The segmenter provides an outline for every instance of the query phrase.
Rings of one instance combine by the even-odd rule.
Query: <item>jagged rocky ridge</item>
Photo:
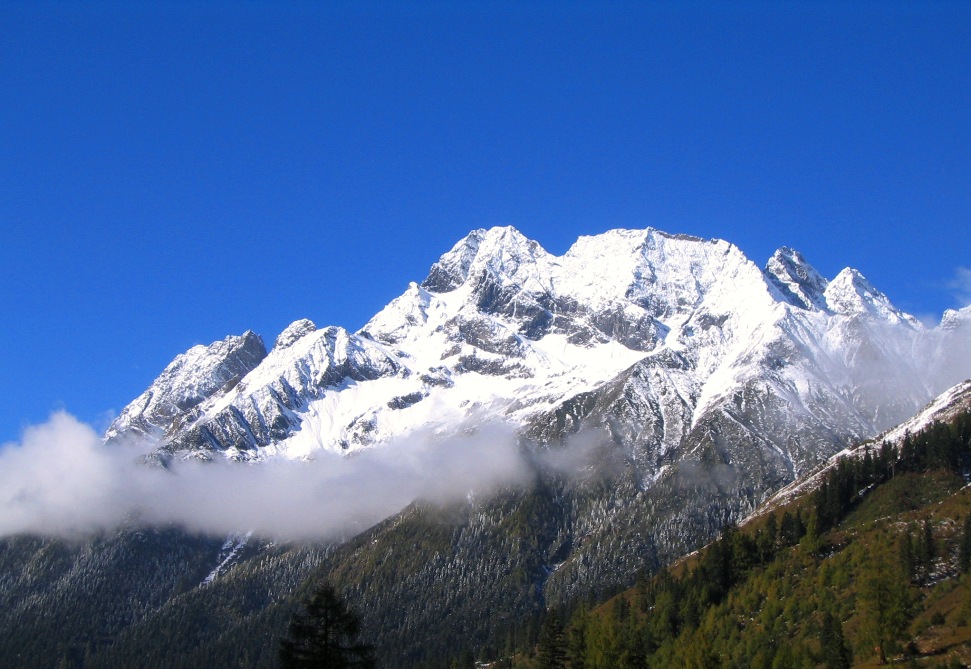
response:
[[[947,313],[940,328],[930,330],[899,310],[858,272],[849,268],[828,282],[797,252],[783,247],[760,269],[730,243],[646,230],[618,230],[580,239],[563,257],[552,256],[510,227],[474,231],[436,262],[424,282],[412,285],[357,333],[300,320],[284,330],[267,356],[253,333],[192,349],[175,360],[140,398],[125,409],[107,432],[111,440],[134,434],[156,437],[162,450],[182,455],[250,460],[282,455],[301,458],[320,448],[344,452],[385,443],[429,424],[445,435],[475,406],[481,414],[512,423],[537,442],[548,445],[586,421],[611,426],[614,441],[626,448],[644,481],[656,478],[678,448],[740,431],[767,468],[774,484],[794,477],[850,440],[867,437],[908,417],[929,398],[966,375],[969,311]],[[594,417],[577,414],[583,405],[599,408]],[[603,405],[607,396],[626,398],[608,408]]]

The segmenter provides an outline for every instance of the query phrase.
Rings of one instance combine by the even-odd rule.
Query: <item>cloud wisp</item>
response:
[[[259,535],[285,540],[319,539],[356,533],[397,512],[417,498],[442,505],[465,499],[469,494],[486,495],[504,487],[529,485],[538,466],[566,472],[582,466],[591,450],[589,438],[553,456],[527,457],[510,426],[488,423],[447,439],[425,432],[347,457],[320,451],[309,461],[272,460],[256,464],[176,462],[168,470],[135,463],[144,448],[105,445],[94,430],[65,412],[57,412],[46,423],[28,428],[19,444],[6,444],[0,451],[0,536],[23,533],[75,537],[132,523],[154,526],[178,525],[190,531],[217,534],[251,530]]]
[[[961,266],[956,268],[954,276],[948,283],[947,286],[952,292],[962,307],[971,305],[971,268]]]

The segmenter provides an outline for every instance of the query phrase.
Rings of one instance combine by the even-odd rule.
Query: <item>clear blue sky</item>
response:
[[[60,407],[98,425],[142,391],[176,353],[251,328],[271,344],[279,330],[301,316],[355,330],[470,229],[510,223],[558,254],[578,236],[617,227],[651,227],[732,241],[761,265],[779,245],[795,246],[827,277],[850,265],[858,268],[901,307],[925,317],[962,304],[954,280],[971,259],[971,3],[362,3],[104,3],[1,2],[0,12],[0,443]]]

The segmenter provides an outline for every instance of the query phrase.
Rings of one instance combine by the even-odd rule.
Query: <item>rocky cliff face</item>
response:
[[[206,346],[199,345],[176,357],[146,391],[125,408],[105,433],[108,440],[116,440],[126,437],[151,438],[162,441],[174,438],[188,425],[189,420],[206,400],[226,394],[245,376],[259,365],[267,355],[262,339],[253,332],[249,331],[240,336],[230,336],[223,340]]]

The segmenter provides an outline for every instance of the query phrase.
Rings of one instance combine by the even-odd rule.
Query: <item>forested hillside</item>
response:
[[[971,413],[961,414],[949,424],[934,424],[919,434],[906,436],[900,447],[876,444],[838,462],[815,491],[741,527],[727,527],[720,538],[705,549],[593,609],[580,604],[571,611],[549,611],[528,650],[497,662],[497,666],[586,669],[662,667],[760,667],[764,668],[873,666],[904,661],[914,666],[959,667],[971,664],[971,489],[967,485],[971,455]]]

